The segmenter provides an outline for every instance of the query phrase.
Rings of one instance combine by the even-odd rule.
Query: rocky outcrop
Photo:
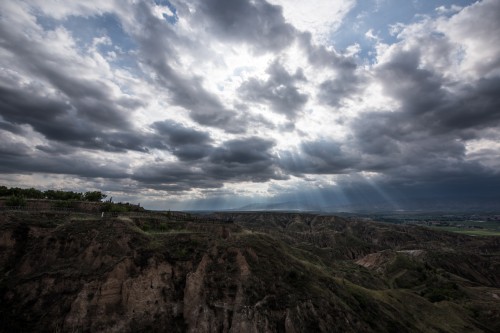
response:
[[[153,259],[139,275],[134,276],[130,273],[135,269],[133,261],[128,258],[115,265],[112,271],[107,274],[104,280],[85,283],[73,302],[69,313],[65,316],[64,326],[69,332],[83,328],[89,328],[93,331],[106,330],[112,332],[122,332],[128,330],[133,324],[137,325],[154,322],[159,316],[177,317],[182,314],[182,303],[172,303],[168,296],[175,287],[172,281],[173,267],[166,263],[159,263]]]

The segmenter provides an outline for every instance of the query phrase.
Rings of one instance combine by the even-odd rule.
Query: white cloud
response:
[[[356,0],[344,0],[340,1],[322,0],[313,1],[293,0],[270,0],[269,2],[283,7],[283,12],[285,19],[293,25],[299,30],[311,32],[315,41],[322,44],[328,44],[330,34],[334,32],[338,29],[347,13],[355,6]]]
[[[71,15],[80,16],[90,16],[98,14],[102,14],[108,12],[113,12],[117,8],[126,6],[129,1],[121,0],[117,2],[114,0],[101,1],[97,0],[75,1],[47,0],[27,0],[26,2],[40,10],[43,14],[56,19],[63,19]]]
[[[379,37],[374,33],[373,29],[370,29],[365,33],[365,37],[368,39],[372,40],[377,41],[377,42],[381,40],[380,37]]]
[[[496,0],[486,0],[476,3],[464,9],[449,19],[440,19],[437,24],[437,29],[445,34],[449,38],[451,42],[459,46],[461,52],[457,52],[456,60],[460,62],[460,69],[463,73],[476,79],[483,76],[496,75],[500,74],[498,70],[499,66],[498,57],[500,53],[500,14],[500,2]]]
[[[410,24],[399,23],[391,27],[391,32],[400,39],[398,43],[387,45],[379,41],[377,45],[378,53],[378,63],[384,63],[390,60],[393,53],[402,50],[418,49],[421,59],[421,66],[441,74],[452,82],[459,82],[463,84],[476,80],[481,77],[486,77],[499,74],[498,70],[499,66],[498,59],[500,52],[500,26],[497,13],[500,13],[500,2],[493,0],[483,0],[463,9],[450,16],[442,16],[434,18],[424,16],[420,21]],[[378,40],[370,29],[365,36]]]
[[[452,5],[448,7],[444,6],[440,6],[435,9],[436,12],[440,14],[450,14],[455,13],[460,11],[463,7],[453,4]]]
[[[167,6],[155,5],[153,7],[153,13],[157,18],[161,20],[165,18],[165,16],[170,17],[174,17],[174,14]]]

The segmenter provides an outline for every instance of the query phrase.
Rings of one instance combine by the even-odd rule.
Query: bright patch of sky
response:
[[[61,26],[70,33],[79,49],[80,52],[86,52],[89,48],[94,47],[105,57],[116,66],[128,68],[130,70],[136,69],[137,63],[132,54],[137,49],[137,45],[130,35],[125,32],[119,19],[116,15],[109,13],[105,13],[88,16],[72,16],[59,19],[46,16],[36,16],[37,22],[46,30],[53,30]]]
[[[346,15],[355,6],[356,0],[337,1],[323,0],[310,1],[294,0],[270,0],[269,2],[282,7],[285,19],[300,30],[310,32],[313,36],[316,42],[322,43],[327,42],[329,36],[332,31],[336,31],[341,25]]]

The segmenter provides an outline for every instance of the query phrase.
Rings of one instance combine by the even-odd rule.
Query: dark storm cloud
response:
[[[276,142],[256,137],[244,138],[226,141],[213,151],[209,158],[209,162],[203,166],[203,170],[212,178],[231,182],[240,181],[263,182],[273,179],[283,179],[284,176],[280,174],[275,165],[275,157],[271,150],[275,146]]]
[[[387,63],[379,67],[376,72],[386,92],[401,104],[400,109],[371,115],[374,120],[374,126],[367,124],[357,131],[373,130],[368,127],[383,128],[396,140],[403,141],[411,141],[416,138],[432,136],[436,138],[436,142],[442,141],[444,135],[448,135],[452,138],[466,140],[477,137],[483,129],[499,127],[500,121],[500,76],[481,78],[461,88],[450,90],[446,79],[434,72],[421,68],[418,50],[399,52]]]
[[[196,159],[206,156],[211,147],[207,143],[211,140],[207,133],[187,128],[173,122],[158,122],[151,125],[157,134],[146,134],[132,128],[125,128],[121,130],[113,130],[99,123],[94,123],[87,119],[80,119],[73,114],[74,108],[66,103],[55,98],[37,96],[36,92],[16,90],[0,86],[0,114],[4,120],[2,128],[15,133],[22,133],[22,129],[19,125],[28,124],[36,131],[44,135],[47,139],[52,140],[52,147],[46,146],[39,147],[40,150],[63,153],[70,148],[57,143],[63,143],[71,146],[73,151],[76,147],[113,152],[124,152],[128,150],[147,152],[152,148],[170,150],[173,154],[182,159]]]
[[[181,160],[196,160],[207,156],[213,149],[209,143],[212,141],[208,133],[196,130],[171,121],[154,122],[151,127],[156,130],[157,136],[153,137],[152,140],[158,142],[152,144],[158,148],[165,148],[169,150]]]
[[[212,150],[212,146],[208,145],[200,145],[189,144],[178,147],[175,147],[172,152],[175,156],[181,160],[185,161],[189,161],[196,160],[206,157],[210,152]]]
[[[157,148],[171,151],[181,161],[164,164],[148,164],[138,168],[133,175],[126,173],[128,165],[117,163],[109,164],[93,157],[76,154],[74,147],[51,142],[51,145],[37,145],[34,150],[25,144],[14,141],[7,131],[0,131],[0,173],[40,173],[73,175],[86,178],[133,179],[150,188],[161,190],[176,191],[185,191],[195,188],[217,188],[223,185],[222,180],[207,174],[202,168],[204,163],[197,164],[193,161],[208,155],[214,149],[206,143],[211,141],[208,134],[188,128],[174,122],[164,122],[153,123],[150,127],[158,132],[139,138],[141,142],[153,148]]]
[[[104,164],[97,160],[80,156],[56,156],[52,154],[34,153],[19,144],[14,145],[19,150],[15,153],[10,153],[4,150],[0,146],[0,173],[14,174],[39,173],[74,175],[80,177],[119,179],[128,177],[125,171],[119,165],[113,164]]]
[[[353,72],[357,67],[356,62],[350,57],[340,55],[333,50],[329,50],[322,45],[317,45],[313,43],[311,33],[307,32],[302,32],[299,36],[298,40],[300,45],[305,51],[308,57],[309,63],[315,66],[320,67],[330,68],[347,72]]]
[[[116,100],[110,97],[113,95],[110,87],[105,83],[94,80],[92,81],[65,75],[61,72],[60,68],[39,68],[38,71],[45,78],[57,89],[66,96],[76,112],[77,116],[99,125],[103,125],[112,128],[126,129],[132,127],[128,120],[129,112],[144,104],[136,99],[130,99],[126,100],[120,99]]]
[[[20,126],[16,125],[6,122],[0,121],[0,130],[2,130],[10,132],[14,134],[18,134],[19,135],[24,133],[24,129]]]
[[[484,0],[472,6],[484,8],[482,17],[465,8],[460,15],[469,15],[468,27],[464,20],[447,27],[460,37],[445,31],[430,35],[410,29],[399,35],[398,40],[370,60],[384,63],[356,66],[357,59],[338,53],[332,48],[314,44],[311,33],[298,31],[284,20],[281,8],[260,0],[172,0],[176,19],[158,17],[159,1],[134,1],[120,4],[128,9],[104,9],[84,14],[98,16],[109,10],[127,41],[127,61],[134,60],[130,68],[106,52],[122,53],[120,41],[109,33],[110,44],[94,46],[103,54],[97,55],[90,44],[98,27],[92,27],[85,41],[77,28],[68,32],[63,21],[70,22],[82,12],[57,21],[50,27],[42,23],[43,17],[35,23],[30,15],[19,15],[24,8],[34,15],[42,13],[26,5],[5,5],[6,14],[0,18],[1,71],[0,76],[0,173],[7,175],[35,173],[81,177],[92,184],[94,176],[111,188],[122,190],[146,188],[179,193],[189,191],[209,195],[225,195],[240,182],[264,182],[287,179],[290,174],[302,178],[300,182],[329,186],[334,178],[348,202],[388,202],[393,198],[416,202],[422,198],[456,198],[459,202],[469,191],[478,197],[494,198],[500,182],[496,147],[484,147],[475,141],[469,146],[470,140],[498,139],[500,120],[500,56],[486,49],[469,50],[471,43],[465,43],[461,52],[452,40],[491,41],[492,47],[500,27],[496,2]],[[209,89],[220,76],[213,78],[201,73],[213,63],[217,70],[230,69],[233,57],[225,69],[226,52],[238,54],[242,47],[257,56],[274,57],[265,80],[250,77],[236,92],[243,105],[232,106]],[[351,111],[341,116],[346,136],[340,142],[307,127],[302,110],[318,102],[341,112],[346,100],[358,96],[362,104],[352,112],[361,112],[354,120]],[[383,86],[383,93],[395,100],[384,109],[371,110],[361,98],[366,83]],[[269,135],[271,131],[295,131],[297,137],[310,130],[296,150],[281,151],[287,137],[275,134],[279,141],[240,135],[245,132]],[[285,115],[287,124],[273,124],[252,109],[253,103],[267,105],[271,111]],[[287,60],[294,56],[297,45],[307,60],[299,64],[308,74],[308,81],[300,68],[288,71]],[[183,118],[175,114],[180,108],[197,124],[196,128],[170,120],[153,122],[158,119]],[[293,180],[281,187],[290,187],[290,197],[306,198],[305,190],[297,189]],[[151,124],[133,123],[135,111],[141,109],[141,119],[152,116]],[[147,114],[154,105],[165,105],[165,116]],[[326,203],[341,192],[321,190]],[[450,73],[453,66],[470,70],[466,75]],[[86,30],[93,20],[74,20]],[[315,97],[300,91],[303,86],[317,91]],[[224,89],[232,89],[238,70],[227,76],[233,82]],[[441,17],[438,25],[445,27],[449,18]],[[456,77],[466,77],[467,82],[450,82]],[[143,94],[143,100],[133,97],[134,93]],[[431,16],[429,26],[438,24]],[[321,72],[321,79],[313,77],[315,72]],[[94,73],[103,67],[106,73]],[[140,80],[138,87],[130,86]]]
[[[500,123],[500,76],[495,77],[479,79],[474,86],[468,86],[461,90],[458,97],[454,103],[448,103],[448,108],[445,108],[439,115],[439,119],[435,119],[438,126],[445,130],[462,130],[466,134],[468,129],[477,130],[490,127],[497,127]]]
[[[267,70],[269,77],[267,81],[263,81],[252,78],[242,84],[238,90],[241,97],[250,102],[269,103],[272,111],[286,115],[290,119],[294,119],[308,100],[308,95],[299,92],[298,88],[293,84],[298,81],[307,81],[301,69],[297,69],[296,74],[290,75],[279,61],[274,61]]]
[[[333,79],[326,80],[320,84],[318,97],[322,102],[334,107],[340,106],[343,99],[350,96],[353,93],[360,90],[360,86],[359,81],[357,77],[351,73],[346,74],[348,75],[341,75]]]
[[[118,131],[108,132],[111,128],[104,126],[100,123],[91,122],[88,118],[78,118],[74,106],[54,97],[40,96],[35,92],[29,89],[19,90],[0,86],[0,114],[5,121],[9,122],[11,128],[24,124],[30,125],[36,131],[44,135],[47,139],[68,144],[77,147],[119,152],[129,150],[146,151],[142,138],[131,129],[124,131]]]
[[[150,133],[144,133],[132,128],[127,128],[116,130],[103,125],[99,122],[92,122],[87,118],[78,118],[74,106],[56,97],[41,96],[33,89],[26,87],[22,90],[0,86],[0,114],[3,118],[2,129],[17,134],[21,134],[25,132],[21,125],[28,124],[37,132],[43,135],[50,141],[46,144],[36,146],[37,151],[47,153],[54,157],[55,161],[60,161],[58,155],[67,155],[81,148],[111,152],[122,152],[131,151],[147,152],[152,148],[169,151],[181,160],[194,160],[202,158],[208,155],[213,148],[209,144],[211,140],[207,133],[188,128],[173,122],[156,122],[150,126],[156,132]],[[31,158],[27,156],[16,159],[15,162],[27,166],[21,167],[20,171],[56,173],[57,169],[54,164],[49,163],[48,158],[41,158],[34,154]],[[63,168],[60,172],[65,174],[69,171]],[[68,161],[62,160],[64,166]],[[12,160],[8,165],[14,165]]]
[[[243,42],[247,43],[253,48],[256,53],[267,52],[276,52],[281,50],[290,45],[295,39],[296,31],[294,27],[285,22],[281,7],[270,4],[263,0],[202,0],[198,2],[199,20],[206,23],[208,31],[225,40],[239,43]]]
[[[88,123],[81,123],[70,115],[72,110],[71,106],[56,98],[38,96],[35,92],[23,90],[18,90],[0,86],[0,115],[13,126],[17,124],[27,124],[33,127],[34,130],[46,136],[48,139],[60,141],[77,142],[77,141],[86,142],[92,138],[94,131]]]
[[[403,51],[399,52],[387,63],[379,67],[377,72],[387,94],[403,103],[402,107],[404,112],[416,114],[423,114],[434,110],[445,103],[445,92],[442,88],[442,84],[443,78],[438,74],[426,69],[419,68],[420,62],[420,52],[417,48],[409,51]]]
[[[429,134],[431,128],[425,129],[419,121],[419,117],[412,117],[405,114],[394,112],[376,112],[367,113],[352,123],[352,128],[355,139],[354,143],[363,154],[364,168],[371,171],[379,171],[405,165],[416,166],[422,164],[428,165],[429,161],[458,160],[464,158],[465,154],[464,142],[447,133],[437,134]]]
[[[336,142],[329,140],[319,140],[302,143],[298,152],[282,152],[279,163],[282,168],[299,176],[306,174],[345,174],[366,171],[381,173],[390,181],[393,188],[407,184],[425,184],[450,178],[449,183],[443,183],[442,191],[447,191],[446,187],[461,177],[495,176],[495,172],[477,162],[478,158],[468,161],[466,145],[469,140],[484,137],[485,131],[498,129],[500,124],[500,78],[495,76],[481,79],[459,88],[449,89],[447,79],[432,70],[423,68],[419,49],[395,51],[387,62],[376,69],[376,77],[383,86],[386,93],[398,102],[398,107],[385,111],[365,112],[348,123],[352,133],[342,142]]]
[[[282,168],[298,176],[305,174],[341,174],[355,171],[360,162],[359,157],[350,151],[350,147],[345,147],[342,143],[329,140],[321,139],[317,141],[310,141],[302,143],[298,152],[286,152],[280,153],[281,157],[279,163]]]
[[[40,151],[53,155],[65,155],[70,154],[74,151],[73,147],[55,142],[50,142],[50,145],[36,145],[35,148]]]
[[[361,176],[355,177],[347,177],[339,179],[338,184],[347,200],[354,208],[371,209],[407,209],[411,210],[418,209],[434,210],[449,209],[465,211],[476,208],[491,209],[497,209],[499,202],[496,188],[500,185],[500,175],[491,173],[478,169],[467,169],[451,173],[443,171],[440,175],[435,175],[426,180],[411,181],[385,176],[381,176],[370,179]],[[335,202],[333,196],[331,202]]]
[[[44,44],[31,40],[28,36],[6,26],[4,21],[0,21],[0,36],[3,41],[3,47],[15,56],[15,60],[35,77],[48,83],[57,90],[60,95],[58,102],[67,104],[64,111],[59,108],[49,111],[49,116],[55,112],[67,112],[70,105],[77,117],[85,119],[93,123],[114,128],[126,128],[131,126],[128,121],[127,111],[134,111],[126,106],[131,106],[130,102],[117,101],[112,98],[111,88],[106,84],[98,80],[89,80],[79,77],[79,73],[74,71],[74,67],[70,58],[65,59],[51,53]],[[141,105],[141,101],[135,100],[133,106]],[[67,68],[72,70],[61,70],[61,68]]]
[[[274,147],[275,142],[256,137],[231,140],[224,142],[218,147],[212,150],[207,160],[201,161],[159,163],[140,167],[131,178],[137,181],[157,189],[172,191],[186,191],[196,188],[215,188],[222,187],[224,183],[247,181],[254,182],[263,182],[273,179],[284,179],[275,165],[275,157],[270,150]]]
[[[480,191],[474,183],[482,183],[486,178],[498,183],[498,172],[479,163],[478,157],[472,160],[467,157],[466,145],[469,140],[482,138],[486,130],[498,130],[500,123],[500,76],[479,79],[459,88],[449,89],[449,82],[442,76],[432,70],[422,68],[419,49],[409,49],[395,51],[386,63],[378,67],[375,73],[384,87],[385,92],[396,100],[400,105],[395,109],[382,112],[367,112],[351,122],[352,138],[351,145],[362,154],[362,161],[357,169],[384,173],[384,186],[394,191],[399,187],[404,194],[410,190],[423,192],[433,189],[442,194],[453,192],[452,188],[468,191]]]
[[[303,32],[299,38],[300,44],[305,51],[308,57],[309,63],[314,66],[320,68],[329,68],[335,72],[331,79],[324,80],[319,86],[318,98],[322,102],[334,107],[340,106],[343,99],[348,98],[354,93],[359,91],[364,87],[363,80],[357,72],[357,65],[355,61],[352,57],[347,57],[339,54],[332,50],[327,49],[323,46],[313,44],[311,33]]]
[[[139,46],[139,55],[142,62],[154,70],[156,82],[170,93],[171,103],[182,107],[189,111],[190,118],[202,125],[221,128],[231,133],[245,132],[245,120],[237,115],[235,111],[227,109],[221,102],[217,96],[206,90],[203,86],[203,78],[180,73],[171,65],[176,63],[180,56],[173,47],[173,45],[185,45],[189,48],[196,48],[191,43],[179,38],[171,26],[167,21],[159,19],[151,12],[151,8],[144,3],[140,2],[134,7],[136,20],[141,25],[141,29],[130,27],[132,33]]]
[[[166,88],[171,94],[171,102],[188,110],[191,119],[202,125],[226,129],[230,132],[239,132],[244,130],[237,120],[237,116],[236,112],[226,109],[222,104],[218,97],[210,93],[202,87],[202,79],[196,77],[188,78],[176,72],[166,63],[167,59],[159,59],[159,61],[150,64],[158,75],[158,80],[162,86]],[[145,55],[149,58],[150,54]]]
[[[158,163],[140,167],[134,172],[133,179],[150,188],[161,190],[176,192],[188,191],[195,188],[218,188],[223,186],[223,182],[219,180],[210,178],[198,167],[194,167],[191,163],[187,164],[183,162],[178,163]]]
[[[22,80],[9,78],[0,88],[0,115],[13,132],[21,125],[28,125],[51,141],[70,145],[74,148],[85,148],[116,152],[123,152],[127,150],[147,151],[143,144],[143,140],[129,121],[130,114],[137,108],[145,104],[139,100],[131,97],[114,97],[111,86],[104,81],[87,79],[82,75],[87,69],[81,64],[76,64],[72,54],[66,55],[51,51],[40,39],[44,33],[33,28],[31,37],[17,29],[6,27],[6,21],[0,21],[0,36],[2,40],[2,47],[12,56],[9,61],[11,66],[18,66],[21,72],[26,72],[32,79],[27,83],[16,82]],[[57,148],[63,149],[61,145],[54,144],[54,147],[42,146],[42,150],[55,152]]]
[[[437,135],[444,133],[451,133],[461,138],[469,138],[483,128],[499,126],[500,117],[500,75],[480,79],[452,92],[447,88],[448,82],[441,75],[421,67],[420,53],[418,49],[407,51],[402,51],[395,54],[391,61],[379,67],[376,72],[387,94],[391,96],[401,103],[401,108],[395,117],[402,117],[401,121],[408,126],[401,135],[409,135],[413,133],[429,132],[430,134]]]
[[[412,141],[420,139],[413,133],[407,130],[409,125],[401,114],[389,112],[378,113],[377,111],[372,113],[365,113],[353,122],[353,130],[363,153],[368,154],[382,156],[393,156],[397,157],[401,152],[398,142],[402,140],[405,136],[409,136],[408,140]]]
[[[26,144],[14,141],[11,135],[6,132],[0,131],[0,156],[5,156],[5,158],[15,158],[19,156],[24,156],[29,152],[29,148]]]
[[[169,91],[172,95],[172,103],[187,109],[192,120],[201,125],[220,128],[232,133],[240,133],[245,131],[245,123],[244,118],[239,117],[235,111],[227,109],[221,102],[218,97],[210,93],[201,86],[202,78],[188,78],[174,72],[165,64],[161,64],[155,67],[156,72],[161,75],[160,81]]]
[[[198,131],[194,129],[186,127],[178,123],[170,121],[162,121],[160,122],[156,122],[151,125],[152,128],[156,129],[159,134],[164,136],[168,138],[169,143],[176,145],[194,144],[198,144],[205,143],[211,141],[209,134],[205,132]]]
[[[19,90],[2,86],[0,84],[0,114],[4,120],[15,123],[21,123],[36,124],[32,127],[37,127],[38,123],[45,123],[45,121],[40,119],[42,114],[46,119],[53,120],[58,117],[64,117],[71,107],[56,98],[42,97],[38,96],[34,91]]]
[[[38,146],[34,147],[24,143],[17,141],[15,137],[4,131],[0,131],[0,174],[20,174],[41,173],[70,175],[87,178],[101,178],[118,179],[127,178],[128,175],[125,170],[129,165],[117,163],[110,163],[95,157],[73,154],[75,149],[57,144],[49,146]]]
[[[221,163],[234,164],[247,164],[258,163],[264,161],[269,161],[271,158],[269,151],[275,144],[273,141],[264,139],[257,137],[253,137],[249,138],[231,140],[226,142],[215,150],[210,159],[214,163],[223,164]]]

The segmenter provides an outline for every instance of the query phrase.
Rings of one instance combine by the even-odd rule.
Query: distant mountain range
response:
[[[255,203],[249,204],[238,208],[232,209],[228,210],[241,211],[322,211],[322,207],[318,206],[309,205],[305,203],[290,201],[286,202],[272,203]]]
[[[338,212],[362,212],[401,211],[469,211],[496,211],[500,210],[500,203],[493,202],[473,203],[474,204],[459,202],[439,202],[429,200],[412,203],[407,203],[400,205],[395,205],[384,202],[380,202],[363,204],[334,204],[323,206],[310,204],[305,202],[294,201],[276,202],[272,202],[268,203],[262,202],[253,203],[236,208],[222,209],[228,211],[290,211],[313,212],[323,212],[327,213]]]

